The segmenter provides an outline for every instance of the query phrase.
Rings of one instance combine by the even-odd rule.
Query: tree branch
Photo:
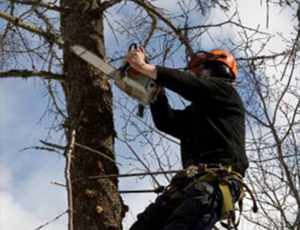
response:
[[[100,7],[101,10],[104,11],[118,3],[119,3],[123,0],[109,0],[111,1],[106,1],[101,4]]]
[[[50,224],[55,221],[62,217],[62,216],[68,212],[69,211],[66,211],[62,213],[58,215],[58,216],[44,224],[33,230],[39,230]]]
[[[50,42],[56,44],[61,47],[65,46],[64,45],[64,41],[60,38],[58,37],[54,34],[50,32],[46,32],[43,30],[39,28],[29,24],[24,23],[21,19],[15,17],[2,11],[0,11],[0,18],[2,18],[10,22],[14,25],[17,26],[41,36]]]
[[[71,131],[71,137],[68,150],[65,152],[66,160],[65,175],[66,179],[66,183],[68,199],[68,203],[69,221],[68,226],[69,230],[73,230],[74,229],[73,222],[74,211],[73,204],[73,191],[71,174],[71,170],[72,160],[74,152],[76,131],[77,130],[73,129]]]
[[[37,0],[33,1],[19,0],[9,0],[13,3],[28,5],[31,5],[46,8],[50,10],[54,10],[55,11],[60,12],[62,8],[59,7],[52,3],[48,3],[40,1],[35,1]]]
[[[259,29],[254,29],[249,27],[243,26],[243,25],[233,21],[231,19],[229,20],[221,23],[213,24],[202,25],[192,26],[188,27],[188,26],[182,28],[178,28],[178,31],[191,30],[201,29],[208,28],[219,27],[223,26],[227,24],[232,24],[238,27],[251,31],[256,32],[262,34],[268,35],[268,33],[257,30]]]
[[[34,71],[24,70],[10,70],[6,72],[0,72],[0,79],[3,78],[20,77],[24,78],[35,77],[40,77],[46,79],[57,80],[63,82],[64,80],[64,79],[63,75],[51,73],[52,72],[42,71],[38,71],[32,70]]]
[[[148,36],[146,38],[143,45],[145,47],[147,47],[148,43],[150,42],[150,40],[154,34],[157,24],[157,20],[151,13],[149,15],[152,19],[152,21]]]
[[[3,49],[4,45],[4,41],[10,29],[11,25],[12,24],[8,22],[4,30],[4,31],[0,37],[0,48]],[[10,13],[13,14],[15,8],[13,4],[11,7]]]
[[[188,40],[181,32],[178,27],[177,27],[166,17],[160,12],[158,12],[156,8],[151,4],[150,3],[143,0],[134,0],[133,2],[137,3],[139,5],[145,9],[147,11],[153,15],[154,15],[168,25],[177,36],[178,38],[185,46],[188,54],[191,55],[193,54],[193,50]]]
[[[285,56],[289,54],[290,53],[294,52],[298,52],[300,49],[295,49],[297,50],[289,50],[278,53],[276,53],[272,55],[253,56],[245,57],[237,57],[236,60],[240,61],[255,60],[272,59],[274,59],[281,56]]]

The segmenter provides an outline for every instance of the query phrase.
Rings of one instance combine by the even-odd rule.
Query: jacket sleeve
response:
[[[222,99],[227,97],[229,92],[225,84],[219,81],[215,80],[210,80],[203,78],[199,78],[190,73],[164,67],[157,66],[157,76],[156,83],[165,87],[177,93],[187,100],[192,102],[211,101]]]
[[[184,127],[183,122],[185,121],[184,117],[185,111],[172,109],[168,102],[168,100],[165,94],[165,90],[163,88],[157,97],[156,101],[150,104],[150,108],[152,115],[153,121],[157,129],[168,134],[173,136],[177,138],[179,138],[183,135],[185,135],[185,130],[181,127]]]
[[[188,73],[173,69],[157,66],[157,76],[156,83],[178,94],[195,105],[205,113],[212,113],[220,108],[230,106],[231,100],[229,100],[233,91],[233,87],[231,85],[215,79],[202,79]],[[150,106],[154,123],[158,129],[175,137],[179,138],[188,136],[189,132],[187,124],[191,118],[190,115],[194,107],[189,106],[183,110],[176,110],[171,108],[168,102],[168,100],[164,92],[162,92],[157,96],[157,101]]]

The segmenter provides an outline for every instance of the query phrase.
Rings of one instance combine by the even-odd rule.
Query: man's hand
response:
[[[143,47],[138,48],[140,49],[134,49],[129,51],[129,52],[126,56],[126,61],[129,62],[130,66],[136,70],[140,72],[141,69],[142,71],[143,64],[144,66],[146,64],[145,59],[145,51]]]
[[[129,51],[125,58],[132,68],[141,73],[155,80],[156,78],[156,67],[152,65],[147,64],[145,60],[145,51],[143,47],[138,48],[140,49],[134,49]]]

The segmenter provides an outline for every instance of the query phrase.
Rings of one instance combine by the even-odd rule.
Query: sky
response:
[[[67,216],[65,215],[53,222],[50,221],[65,212],[67,208],[65,189],[52,183],[59,182],[64,183],[64,170],[65,162],[63,157],[56,153],[32,149],[22,150],[29,147],[41,146],[39,140],[48,137],[49,128],[53,119],[49,114],[45,113],[49,100],[45,96],[45,89],[38,79],[21,80],[17,79],[0,79],[0,86],[0,181],[1,185],[0,196],[0,230],[7,230],[21,229],[26,230],[34,230],[47,223],[45,230],[62,230],[67,229]],[[289,35],[295,22],[291,22],[292,15],[276,9],[271,11],[268,28],[266,22],[266,7],[262,1],[258,0],[247,1],[243,0],[237,0],[243,23],[251,28],[259,24],[261,30],[272,33],[279,32]],[[125,230],[134,221],[136,214],[143,210],[155,198],[154,194],[123,195],[124,202],[130,207],[130,212],[126,216],[124,223]],[[129,180],[121,179],[119,188],[150,188],[149,180]],[[271,43],[264,54],[269,54],[273,51],[282,51],[286,47],[278,40]],[[170,12],[178,10],[178,5],[171,6],[169,0],[167,6]],[[221,17],[213,16],[211,20],[215,22],[221,21]],[[53,140],[59,140],[62,134],[53,135]],[[161,1],[162,6],[166,6],[166,0]]]

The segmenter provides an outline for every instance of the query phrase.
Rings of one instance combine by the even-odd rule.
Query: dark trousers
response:
[[[157,197],[154,203],[150,204],[142,213],[137,216],[137,220],[129,230],[211,230],[220,218],[222,207],[222,195],[217,182],[198,182],[188,188],[180,198],[171,198],[167,192]],[[239,183],[233,182],[230,189],[234,199],[237,200],[239,195]],[[179,188],[183,188],[190,182],[185,177],[172,182]]]

